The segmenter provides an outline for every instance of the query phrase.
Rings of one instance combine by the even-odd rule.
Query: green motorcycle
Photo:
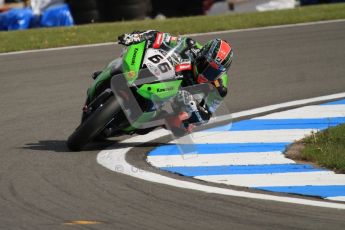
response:
[[[73,151],[79,151],[88,143],[96,139],[102,139],[110,137],[128,134],[144,134],[152,130],[158,126],[162,126],[162,122],[156,117],[167,117],[166,112],[158,112],[155,108],[159,104],[163,104],[175,96],[183,84],[183,77],[176,74],[176,66],[189,60],[179,54],[179,50],[184,48],[184,44],[178,44],[169,50],[157,49],[148,48],[147,40],[143,42],[126,47],[120,58],[113,61],[102,71],[94,74],[95,80],[87,92],[87,99],[83,111],[81,123],[69,137],[67,143],[68,148]],[[155,118],[156,124],[151,119]],[[183,69],[183,64],[179,66]]]

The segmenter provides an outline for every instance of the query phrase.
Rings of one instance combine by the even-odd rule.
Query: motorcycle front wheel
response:
[[[121,107],[117,100],[112,96],[102,105],[97,108],[85,121],[83,121],[69,137],[67,141],[67,147],[72,151],[79,151],[89,142],[101,132],[105,128],[108,123],[112,121],[114,115],[121,111]]]

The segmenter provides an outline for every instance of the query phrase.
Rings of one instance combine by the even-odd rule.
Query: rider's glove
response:
[[[167,120],[170,129],[176,137],[179,137],[191,133],[194,127],[202,124],[207,123],[211,116],[211,113],[194,99],[193,95],[187,91],[182,90],[177,93],[176,101],[175,105],[178,107],[174,108],[178,111],[180,111],[177,116],[169,117]]]
[[[201,106],[197,104],[196,103],[195,108],[191,114],[190,118],[186,121],[190,124],[199,125],[207,123],[211,117],[211,113],[208,110]]]
[[[123,34],[118,37],[118,40],[119,44],[122,44],[127,46],[133,44],[141,42],[141,37],[139,33],[133,33],[131,34]]]
[[[211,113],[206,109],[197,103],[197,102],[189,92],[183,90],[178,92],[177,97],[177,101],[181,103],[185,108],[184,108],[189,115],[190,116],[188,120],[186,121],[190,124],[201,124],[205,123],[210,119],[211,115]]]

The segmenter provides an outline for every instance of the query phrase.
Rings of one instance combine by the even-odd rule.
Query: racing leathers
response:
[[[176,37],[166,33],[152,30],[142,31],[144,32],[135,31],[130,34],[124,34],[118,37],[119,43],[127,46],[145,41],[147,41],[147,47],[157,49],[169,50],[173,48],[178,44],[182,43],[183,47],[178,47],[178,51],[181,56],[183,61],[175,66],[176,74],[183,76],[182,87],[200,84],[197,80],[196,73],[196,68],[194,62],[202,46],[191,38],[187,37]],[[177,118],[170,118],[170,123],[174,127],[168,127],[175,129],[176,133],[182,130],[189,132],[195,124],[196,125],[206,123],[219,106],[224,98],[227,94],[227,89],[228,77],[225,72],[221,77],[211,83],[216,90],[214,90],[207,94],[202,100],[194,98],[192,94],[185,90],[181,90],[177,93],[176,102],[184,107],[187,115],[183,115],[183,111]]]

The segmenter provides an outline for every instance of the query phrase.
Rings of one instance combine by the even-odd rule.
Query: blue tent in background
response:
[[[27,29],[31,27],[47,27],[66,26],[70,26],[74,25],[74,21],[69,8],[67,4],[62,4],[58,5],[52,6],[42,12],[42,15],[34,15],[31,8],[12,9],[4,13],[0,14],[0,30],[20,30]]]
[[[73,18],[70,11],[69,7],[67,4],[64,4],[60,5],[52,6],[46,9],[42,14],[40,21],[40,26],[42,27],[46,27],[67,26],[72,26],[74,25]]]
[[[0,29],[3,30],[19,30],[28,29],[30,25],[30,22],[33,16],[32,11],[32,10],[28,8],[25,8],[21,9],[12,9],[4,13],[0,14]]]

